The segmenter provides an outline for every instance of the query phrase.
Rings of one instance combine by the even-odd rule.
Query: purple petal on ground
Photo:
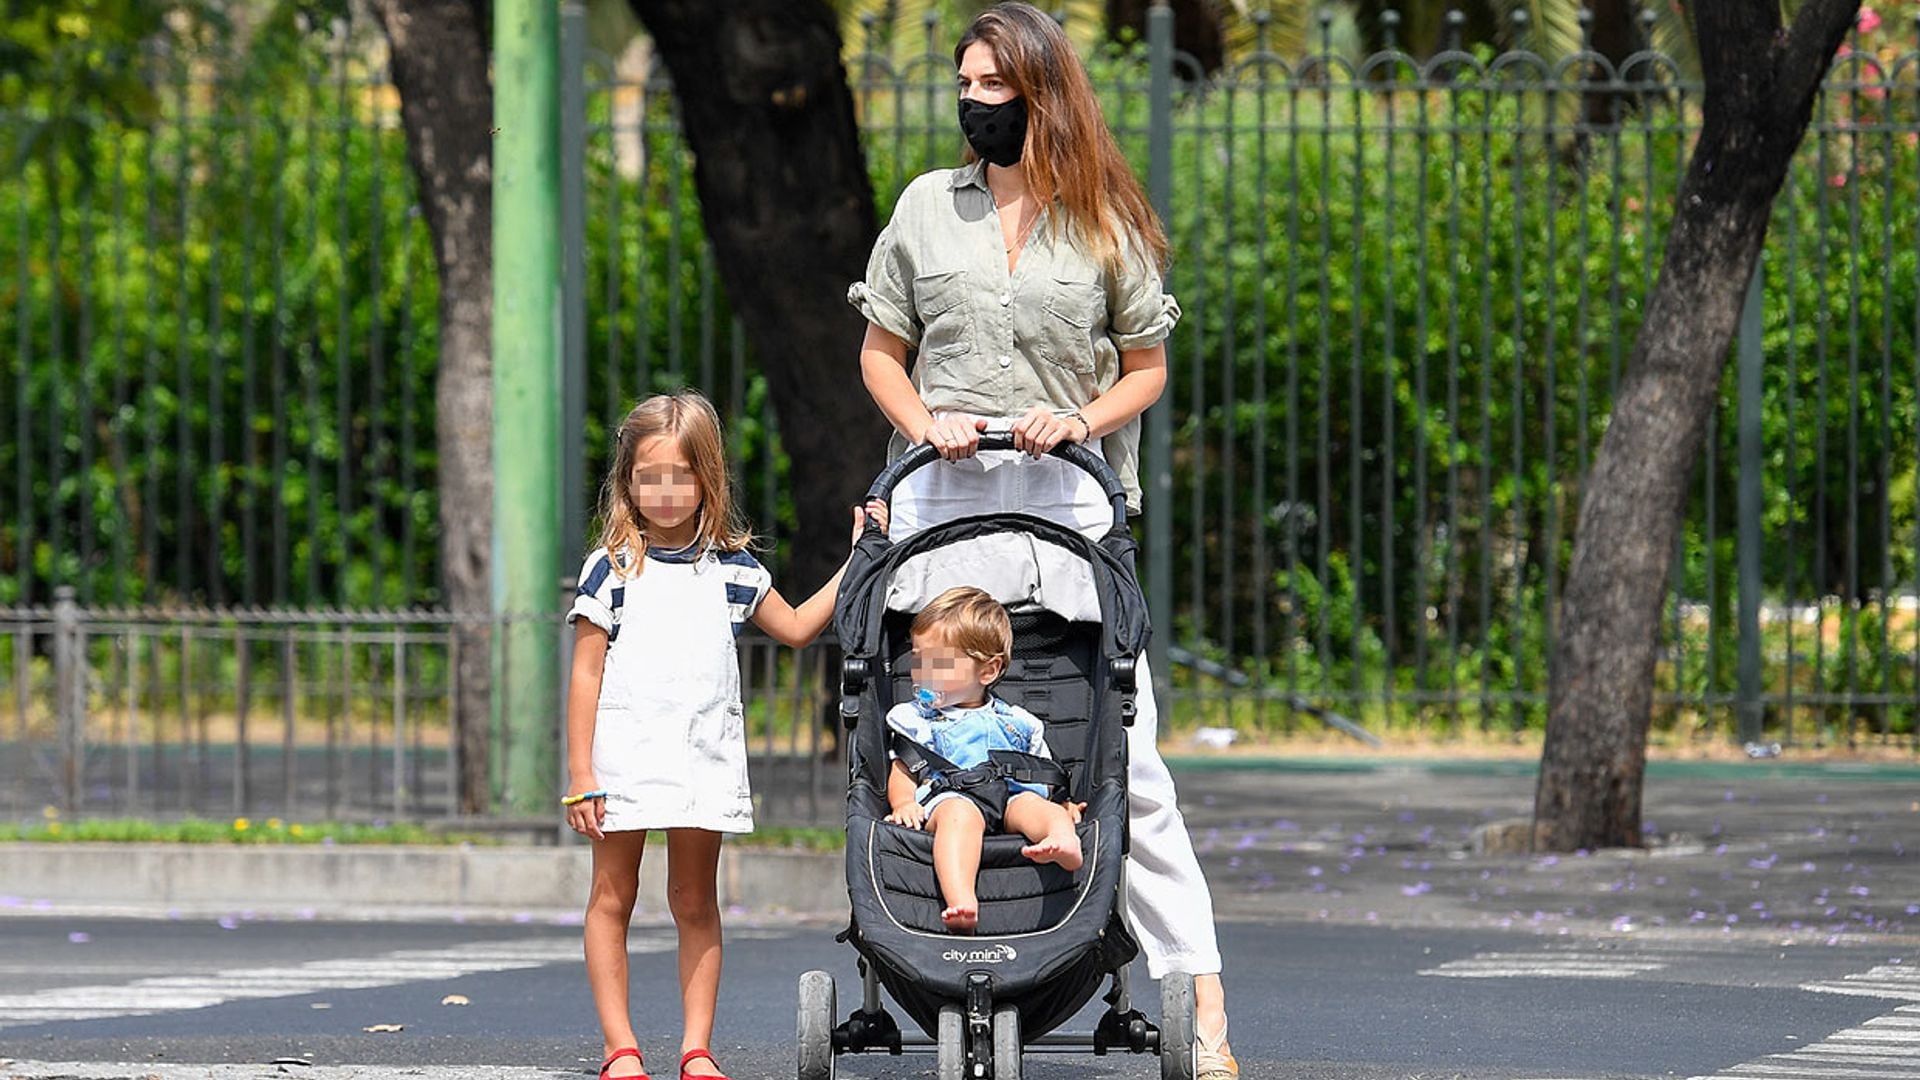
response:
[[[518,912],[513,917],[514,923],[525,924],[533,922],[533,914],[526,912]]]
[[[1704,921],[1707,917],[1707,913],[1701,910],[1694,910],[1689,917],[1689,922],[1695,922]]]
[[[1306,872],[1309,877],[1319,877],[1323,875],[1324,871],[1322,867],[1316,865],[1307,867]]]
[[[1840,939],[1837,934],[1828,938],[1825,944],[1830,947],[1838,945]]]
[[[1547,867],[1557,866],[1559,860],[1557,856],[1549,855],[1539,860],[1539,865]]]
[[[729,905],[727,909],[727,915],[734,917],[738,917],[746,914],[746,910],[744,906],[736,904],[734,905]]]
[[[1418,838],[1423,843],[1431,843],[1435,835],[1435,830],[1431,825],[1422,830]]]
[[[1770,870],[1777,864],[1779,856],[1776,854],[1771,854],[1764,859],[1749,859],[1748,864],[1749,869],[1764,870]]]
[[[1817,869],[1817,864],[1811,861],[1804,861],[1801,865],[1802,872],[1815,872]]]
[[[1803,928],[1803,924],[1800,920],[1795,920],[1790,923],[1790,929],[1799,930]]]
[[[1235,845],[1237,849],[1244,850],[1256,846],[1259,840],[1259,834],[1255,833],[1251,833],[1241,837],[1241,839]]]
[[[1731,790],[1725,790],[1723,793],[1723,801],[1730,802],[1735,801],[1735,793]]]
[[[67,940],[73,944],[83,944],[91,941],[90,934],[80,931],[72,931],[67,936]]]
[[[1329,887],[1324,883],[1316,882],[1312,887],[1310,891],[1317,893],[1325,893]]]
[[[1766,906],[1764,901],[1755,901],[1750,906],[1750,910],[1759,911],[1764,911]]]
[[[221,929],[230,931],[238,928],[239,924],[237,920],[231,916],[222,916],[217,920],[217,924]]]
[[[1920,904],[1908,904],[1905,909],[1905,913],[1909,915],[1920,915]]]
[[[1377,911],[1368,911],[1366,914],[1366,920],[1369,922],[1377,922],[1379,917]]]
[[[1415,819],[1415,815],[1410,811],[1402,811],[1398,816],[1398,821],[1402,823],[1412,823]]]
[[[312,920],[317,918],[317,910],[309,907],[300,909],[297,914],[302,920]]]
[[[36,898],[32,901],[30,906],[37,910],[44,910],[49,909],[53,906],[51,900],[44,898]]]
[[[1483,869],[1480,875],[1481,880],[1490,880],[1492,876],[1492,871]]]
[[[1243,861],[1240,856],[1232,856],[1229,861],[1229,867],[1236,869],[1240,867]]]
[[[1419,865],[1419,869],[1424,872],[1426,871],[1430,871],[1432,867],[1432,863],[1429,861],[1422,861]]]
[[[1848,887],[1848,892],[1852,895],[1862,897],[1866,897],[1870,895],[1870,890],[1867,886],[1856,885]]]
[[[1280,819],[1273,822],[1272,828],[1278,831],[1299,831],[1299,825],[1291,820],[1285,819]]]
[[[1342,862],[1344,863],[1339,864],[1338,869],[1341,874],[1347,874],[1351,873],[1352,868],[1350,863]]]
[[[1657,886],[1663,886],[1667,884],[1667,878],[1663,875],[1661,876],[1656,876],[1653,883]]]
[[[24,898],[16,896],[0,896],[0,907],[18,907],[25,903]]]
[[[1650,835],[1658,835],[1657,823],[1651,819],[1643,819],[1643,833]]]
[[[1432,887],[1428,882],[1420,881],[1413,885],[1409,886],[1402,886],[1401,891],[1403,895],[1410,897],[1422,895],[1431,891]]]
[[[1702,895],[1700,891],[1696,886],[1688,889],[1688,898],[1698,898]]]
[[[1824,805],[1828,803],[1829,799],[1828,794],[1822,793],[1817,795],[1815,801],[1817,804]]]
[[[1716,855],[1724,855],[1728,850],[1728,845],[1724,844],[1717,845],[1713,853]]]

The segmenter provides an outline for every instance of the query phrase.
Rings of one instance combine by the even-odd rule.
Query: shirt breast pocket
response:
[[[955,270],[916,277],[913,284],[916,313],[922,325],[922,336],[919,348],[920,355],[933,363],[964,355],[973,347],[974,329],[969,277],[965,270]]]
[[[1095,370],[1093,334],[1100,325],[1106,304],[1105,289],[1096,281],[1059,279],[1052,282],[1041,325],[1037,350],[1043,359],[1078,375],[1092,375]]]

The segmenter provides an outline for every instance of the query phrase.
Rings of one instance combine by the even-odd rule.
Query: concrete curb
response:
[[[584,905],[590,886],[591,852],[585,845],[554,848],[447,846],[290,846],[190,844],[0,843],[0,902],[11,908],[99,906],[194,911],[233,907],[334,916],[376,909],[386,914],[462,912],[484,917],[530,912],[578,912]],[[718,878],[723,908],[759,915],[828,916],[848,911],[842,855],[723,847]],[[667,912],[665,845],[655,844],[643,862],[639,904],[643,914]]]

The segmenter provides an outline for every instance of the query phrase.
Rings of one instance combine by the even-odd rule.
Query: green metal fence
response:
[[[1340,715],[1376,731],[1509,732],[1542,724],[1553,621],[1579,509],[1579,489],[1659,262],[1664,226],[1699,116],[1700,92],[1667,57],[1545,59],[1529,52],[1278,56],[1260,50],[1212,74],[1156,42],[1089,58],[1112,124],[1161,204],[1175,245],[1168,283],[1188,313],[1170,346],[1175,381],[1150,423],[1147,562],[1161,644],[1169,646],[1176,720],[1286,731]],[[424,225],[415,209],[394,94],[363,38],[348,34],[273,93],[238,93],[177,58],[153,65],[164,109],[146,126],[96,125],[92,174],[34,167],[0,180],[0,337],[11,349],[0,391],[0,605],[42,608],[67,584],[83,606],[177,603],[304,609],[437,607],[432,431],[435,283]],[[1657,723],[1683,737],[1723,737],[1743,715],[1763,739],[1802,743],[1912,740],[1920,708],[1916,485],[1920,316],[1920,51],[1890,27],[1857,38],[1835,69],[1776,215],[1761,284],[1675,555]],[[591,56],[566,100],[583,103],[566,154],[585,163],[572,219],[585,237],[584,322],[573,335],[587,372],[581,476],[598,476],[608,427],[642,392],[690,382],[721,405],[755,524],[777,535],[787,514],[778,437],[747,343],[717,284],[667,83],[658,69]],[[848,63],[882,216],[912,174],[958,160],[947,41],[911,30],[878,34]],[[28,670],[23,647],[0,640],[0,677]]]

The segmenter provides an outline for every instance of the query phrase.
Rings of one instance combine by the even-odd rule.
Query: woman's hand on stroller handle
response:
[[[1090,422],[1077,410],[1055,413],[1043,407],[1036,406],[1030,409],[1011,425],[1014,448],[1037,457],[1043,456],[1062,443],[1090,441],[1092,434]]]
[[[948,461],[958,461],[973,457],[978,452],[980,436],[990,424],[987,419],[963,413],[942,411],[933,413],[931,421],[917,441],[931,447]]]

